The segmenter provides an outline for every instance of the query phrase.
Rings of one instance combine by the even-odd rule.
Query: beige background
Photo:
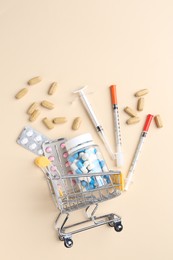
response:
[[[0,230],[1,240],[1,259],[41,260],[54,259],[117,259],[126,260],[163,259],[172,260],[173,223],[172,194],[173,173],[172,160],[172,111],[173,79],[172,75],[173,61],[173,38],[172,34],[173,22],[173,0],[99,0],[38,0],[34,1],[10,0],[0,0],[0,32],[1,36],[0,51],[1,77],[0,76],[1,96],[1,212]],[[100,145],[110,168],[115,169],[114,162],[110,160],[95,131],[79,99],[72,94],[73,90],[85,84],[89,86],[87,91],[89,99],[114,148],[115,146],[109,88],[112,83],[117,84],[125,165],[122,171],[126,174],[136,146],[147,113],[161,114],[164,124],[164,128],[158,129],[152,124],[137,167],[134,183],[126,193],[116,199],[100,204],[98,214],[116,212],[122,216],[124,229],[120,234],[105,226],[78,234],[73,237],[74,245],[72,249],[66,249],[61,241],[57,240],[53,224],[57,214],[42,173],[33,163],[35,155],[16,144],[16,140],[23,127],[29,124],[26,111],[31,102],[49,99],[57,104],[55,110],[51,111],[42,110],[40,118],[31,125],[35,128],[51,138],[65,137],[70,138],[82,133],[89,132],[93,135],[96,143]],[[137,100],[133,95],[136,91],[143,88],[147,88],[151,91],[145,98],[145,110],[140,113],[141,121],[138,125],[128,126],[124,123],[128,117],[122,110],[127,104],[135,109]],[[20,100],[14,100],[15,93],[26,85],[27,79],[40,74],[44,78],[41,84],[29,88],[29,94]],[[50,117],[59,116],[66,116],[69,121],[64,125],[58,126],[49,132],[43,125],[40,119],[46,116]],[[55,96],[49,97],[46,92],[51,81],[58,81],[59,89]],[[76,132],[70,129],[74,116],[81,116],[83,120],[81,128]],[[72,214],[72,220],[84,217],[81,211]]]

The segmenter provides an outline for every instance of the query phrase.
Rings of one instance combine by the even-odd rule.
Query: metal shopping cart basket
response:
[[[121,221],[121,217],[116,214],[112,213],[96,217],[95,214],[98,207],[98,203],[106,201],[116,197],[121,194],[122,186],[122,176],[120,171],[115,171],[92,173],[82,174],[82,176],[77,174],[67,174],[63,169],[62,164],[59,169],[55,168],[52,175],[51,170],[53,166],[49,160],[48,165],[45,164],[41,166],[44,173],[53,197],[55,203],[60,212],[55,222],[55,227],[58,233],[58,236],[61,241],[64,241],[64,245],[68,248],[72,247],[73,243],[72,236],[77,233],[106,224],[115,229],[115,231],[120,232],[123,228]],[[70,212],[76,211],[83,208],[85,209],[86,219],[82,221],[74,223],[70,225],[66,225],[70,215]],[[85,179],[88,184],[92,177],[93,182],[94,180],[95,188],[90,188],[81,186],[81,178]],[[104,178],[108,180],[103,184],[105,185],[100,186],[100,178]],[[112,182],[111,176],[114,176],[114,179],[116,179],[115,183]],[[41,159],[47,157],[37,157]],[[39,166],[41,164],[35,163]]]

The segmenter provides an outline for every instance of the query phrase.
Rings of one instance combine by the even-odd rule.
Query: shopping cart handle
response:
[[[56,176],[52,178],[55,180],[57,180],[61,178],[62,179],[67,179],[76,178],[80,178],[80,176],[82,177],[86,177],[99,176],[112,175],[117,174],[117,175],[121,174],[121,171],[111,171],[107,172],[101,172],[95,173],[79,174],[72,174],[66,175]]]

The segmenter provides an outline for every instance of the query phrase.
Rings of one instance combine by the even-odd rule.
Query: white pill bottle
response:
[[[85,190],[89,190],[96,189],[96,188],[110,183],[111,181],[109,176],[108,175],[94,176],[94,173],[105,173],[109,171],[107,166],[105,160],[104,160],[99,148],[94,142],[92,137],[91,134],[87,133],[76,137],[69,140],[65,143],[68,154],[68,158],[67,159],[69,163],[71,168],[72,174],[79,174],[79,179],[78,177],[79,182]],[[89,177],[86,176],[84,177],[81,176],[85,174],[89,174]]]

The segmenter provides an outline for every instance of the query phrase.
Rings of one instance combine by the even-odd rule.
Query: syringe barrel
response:
[[[78,93],[82,102],[90,117],[92,122],[96,129],[106,148],[108,152],[113,160],[115,159],[115,155],[112,150],[105,134],[102,127],[97,119],[93,110],[88,100],[85,95],[83,89],[85,88],[78,90],[73,93]]]
[[[121,144],[121,136],[120,127],[119,116],[118,105],[113,105],[114,121],[115,134],[116,142],[117,145]]]
[[[91,106],[89,102],[83,93],[83,91],[80,91],[79,94],[80,97],[82,102],[90,117],[95,127],[96,127],[100,124],[99,123]]]
[[[143,131],[139,140],[139,142],[136,149],[131,165],[126,179],[125,190],[127,190],[131,182],[132,176],[133,178],[134,172],[139,158],[140,152],[141,154],[142,147],[146,138],[147,134],[147,132]]]

